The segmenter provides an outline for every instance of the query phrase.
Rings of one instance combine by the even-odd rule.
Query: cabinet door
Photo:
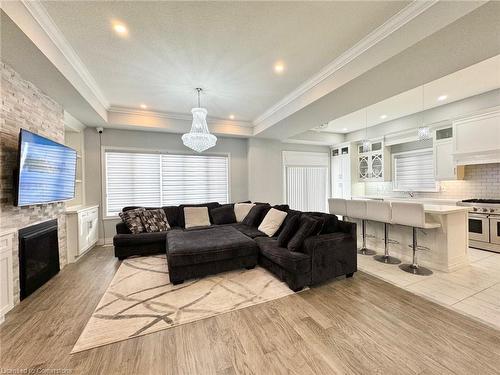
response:
[[[368,179],[370,177],[369,174],[369,157],[367,156],[361,156],[360,158],[359,156],[358,167],[358,171],[359,179],[364,180]]]
[[[88,228],[88,246],[92,245],[96,243],[98,239],[98,212],[96,208],[95,210],[91,211],[88,216],[87,218]]]
[[[86,249],[88,245],[88,229],[87,216],[88,216],[87,212],[79,212],[78,215],[78,254],[82,251]]]
[[[371,177],[374,179],[382,179],[383,177],[383,167],[382,154],[373,154],[371,157]]]
[[[453,152],[453,144],[451,140],[450,141],[436,142],[434,146],[434,153],[435,175],[436,180],[452,180],[456,178],[452,152]]]

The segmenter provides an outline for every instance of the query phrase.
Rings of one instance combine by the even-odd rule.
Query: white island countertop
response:
[[[438,198],[413,198],[382,196],[357,196],[352,199],[379,200],[393,202],[398,202],[421,203],[424,205],[424,209],[425,213],[434,214],[447,214],[454,213],[462,211],[470,211],[471,207],[457,206],[456,203],[460,202],[460,199]]]
[[[472,208],[470,207],[446,205],[444,205],[424,204],[424,212],[430,214],[435,214],[439,215],[448,214],[454,213],[462,211],[468,211]]]

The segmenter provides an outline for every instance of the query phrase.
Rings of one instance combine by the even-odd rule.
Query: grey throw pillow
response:
[[[146,210],[143,208],[138,208],[130,210],[118,213],[122,220],[127,226],[131,233],[136,234],[140,233],[145,232],[145,228],[143,224],[141,218],[141,214]]]
[[[314,234],[317,229],[319,221],[309,216],[303,215],[300,218],[298,229],[289,241],[286,247],[291,251],[300,251],[304,242],[306,238]]]
[[[150,233],[151,232],[159,232],[168,230],[170,227],[165,213],[163,209],[154,209],[150,210],[146,210],[141,213],[141,219],[146,232]]]

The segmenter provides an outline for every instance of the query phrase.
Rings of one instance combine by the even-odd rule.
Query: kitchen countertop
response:
[[[424,212],[430,214],[434,214],[441,215],[454,213],[458,212],[465,211],[467,212],[471,210],[471,207],[460,206],[444,205],[424,204]]]
[[[470,211],[472,207],[458,206],[457,207],[456,203],[461,201],[461,199],[456,199],[424,198],[414,198],[378,196],[360,196],[356,197],[353,197],[353,199],[358,199],[377,200],[401,202],[421,203],[424,205],[424,209],[425,213],[432,214],[441,215],[454,213],[462,211]],[[438,204],[443,203],[445,204]]]
[[[429,202],[429,204],[436,204],[455,205],[463,200],[462,198],[435,198],[417,197],[411,198],[413,197],[397,197],[374,195],[367,195],[365,196],[357,196],[352,199],[372,199],[388,201],[407,201],[420,203],[424,203]]]

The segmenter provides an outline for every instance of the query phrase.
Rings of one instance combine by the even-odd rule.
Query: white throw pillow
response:
[[[237,223],[238,222],[242,222],[243,220],[247,215],[251,209],[251,208],[255,206],[255,204],[253,203],[235,203],[234,208]]]
[[[268,212],[260,225],[259,224],[258,230],[264,233],[270,237],[272,237],[278,230],[287,216],[286,212],[271,208]]]
[[[185,228],[197,227],[202,226],[209,226],[211,225],[209,217],[208,208],[206,207],[184,207]]]

